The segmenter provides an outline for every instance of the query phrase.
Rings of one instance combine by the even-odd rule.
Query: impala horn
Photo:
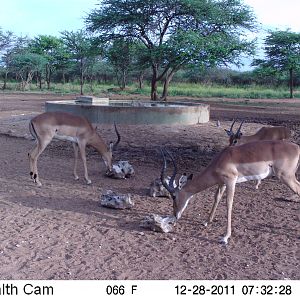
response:
[[[244,120],[243,120],[240,125],[235,135],[236,135],[237,138],[240,138],[242,134],[241,131],[242,126],[244,122]]]
[[[111,140],[110,144],[110,148],[112,152],[113,151],[116,150],[117,146],[119,143],[121,139],[121,137],[118,130],[115,121],[114,124],[114,128],[117,136],[117,140],[114,144]]]
[[[163,185],[170,193],[172,195],[175,193],[174,182],[177,172],[177,167],[175,162],[173,158],[169,152],[165,149],[160,148],[161,153],[163,158],[163,165],[161,173],[161,181]],[[165,179],[165,172],[167,167],[167,163],[165,153],[166,152],[169,157],[170,157],[174,167],[174,171],[170,179],[169,183],[168,185]]]
[[[233,127],[236,121],[236,119],[234,119],[232,124],[231,125],[230,129],[229,130],[225,129],[224,129],[226,132],[228,136],[230,136],[234,135],[233,131]]]

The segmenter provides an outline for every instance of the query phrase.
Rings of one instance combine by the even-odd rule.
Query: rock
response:
[[[170,197],[170,193],[167,190],[163,185],[160,178],[156,178],[150,185],[149,193],[151,197]],[[168,183],[169,183],[170,177],[168,176],[166,180],[167,182]]]
[[[130,165],[128,161],[119,161],[118,164],[117,164],[122,171],[125,175],[126,179],[128,177],[131,177],[135,173],[133,168],[131,164]]]
[[[130,165],[128,161],[119,161],[118,163],[113,165],[112,167],[112,171],[111,172],[107,172],[106,175],[112,178],[119,179],[124,179],[130,177],[135,173],[133,168],[131,164]]]
[[[152,214],[149,216],[147,216],[141,221],[140,226],[144,228],[147,228],[154,231],[162,232],[166,233],[172,231],[176,223],[176,218],[173,216],[160,216],[156,214]]]
[[[101,197],[100,204],[103,206],[116,209],[129,209],[133,207],[134,206],[134,202],[131,199],[131,198],[129,194],[118,194],[110,190],[109,190],[105,192],[107,193],[102,194]]]

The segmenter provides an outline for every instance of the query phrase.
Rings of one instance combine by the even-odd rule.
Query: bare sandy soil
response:
[[[264,180],[257,192],[253,182],[238,184],[236,191],[233,212],[233,234],[228,246],[219,245],[218,240],[226,231],[226,200],[222,200],[217,211],[216,221],[206,229],[200,224],[206,220],[212,205],[215,187],[199,193],[189,204],[180,221],[171,233],[153,232],[140,227],[141,220],[152,213],[167,215],[173,213],[171,200],[164,198],[153,198],[148,195],[149,184],[160,175],[162,161],[157,147],[164,145],[173,153],[178,164],[179,173],[197,173],[227,144],[227,138],[224,131],[230,124],[233,117],[247,118],[244,128],[245,134],[254,132],[264,124],[284,124],[294,130],[293,140],[300,145],[300,135],[299,123],[300,105],[286,101],[286,106],[265,106],[263,101],[254,101],[245,105],[213,104],[211,108],[211,121],[206,124],[187,126],[119,126],[122,139],[114,160],[127,160],[135,167],[136,175],[128,180],[114,180],[104,176],[105,166],[97,153],[92,149],[88,148],[88,169],[93,185],[85,185],[80,162],[80,181],[75,181],[72,176],[73,162],[73,149],[70,143],[52,142],[39,159],[40,176],[43,185],[40,189],[30,180],[27,153],[35,143],[29,138],[28,123],[31,117],[44,111],[44,100],[57,100],[63,97],[58,95],[18,94],[2,94],[0,96],[0,147],[1,151],[0,168],[0,279],[296,279],[300,280],[299,225],[299,199],[289,200],[292,193],[287,187],[273,178]],[[99,206],[100,194],[109,189],[121,193],[130,193],[136,205],[130,210],[114,210]],[[99,125],[98,130],[106,141],[115,139],[113,126]],[[217,118],[221,123],[221,129],[216,126]],[[67,99],[73,96],[63,96]]]

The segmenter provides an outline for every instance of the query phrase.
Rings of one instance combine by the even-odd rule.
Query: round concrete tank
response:
[[[184,124],[189,125],[209,122],[209,117],[210,109],[209,105],[186,102],[167,102],[145,101],[137,101],[109,100],[105,98],[96,99],[91,101],[86,96],[82,99],[63,101],[46,101],[46,111],[63,111],[86,117],[91,123],[110,124],[114,122],[118,124]]]

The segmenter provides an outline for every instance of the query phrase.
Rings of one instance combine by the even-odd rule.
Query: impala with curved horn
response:
[[[241,131],[242,126],[244,122],[244,119],[241,123],[236,133],[233,132],[233,125],[235,124],[236,120],[235,118],[229,130],[225,129],[224,129],[229,137],[229,144],[230,146],[235,145],[239,145],[255,141],[262,140],[283,140],[287,139],[291,137],[291,130],[283,126],[267,127],[263,127],[258,130],[255,134],[247,136],[244,136]]]
[[[253,135],[248,136],[244,136],[241,131],[242,126],[244,122],[244,119],[241,123],[236,133],[233,132],[233,125],[235,124],[236,120],[235,118],[229,130],[224,129],[229,137],[229,145],[231,146],[235,145],[239,145],[255,141],[264,140],[283,140],[287,139],[291,137],[291,133],[290,129],[287,128],[282,126],[270,127],[263,127],[261,128]],[[255,189],[259,189],[258,188],[262,180],[258,180],[255,186]]]
[[[114,125],[118,140],[114,144],[112,141],[108,147],[96,130],[86,118],[80,116],[76,116],[65,112],[45,112],[33,118],[29,124],[29,129],[32,136],[33,136],[37,143],[36,147],[29,153],[30,171],[31,178],[41,187],[41,183],[38,176],[37,161],[38,158],[53,138],[66,141],[71,141],[73,145],[75,155],[74,170],[74,174],[75,180],[78,180],[77,170],[78,150],[79,149],[84,168],[84,175],[87,185],[91,183],[88,174],[86,160],[86,146],[89,145],[96,149],[102,157],[107,167],[107,172],[112,171],[112,152],[116,147],[120,141],[121,138],[115,123]]]
[[[234,147],[228,147],[221,151],[200,174],[192,177],[181,190],[174,188],[173,184],[177,170],[175,161],[168,152],[162,150],[163,161],[164,161],[161,173],[161,179],[165,187],[170,193],[173,199],[173,211],[174,215],[177,220],[181,217],[183,212],[186,208],[190,199],[196,194],[210,187],[217,185],[218,188],[215,194],[214,202],[206,225],[213,221],[217,207],[225,191],[227,195],[227,230],[225,235],[220,241],[226,244],[231,235],[231,221],[233,201],[236,184],[247,181],[267,178],[268,176],[275,175],[278,179],[289,187],[292,191],[300,196],[300,185],[295,176],[299,161],[300,155],[300,150],[299,146],[293,143],[285,141],[257,141]],[[165,180],[165,174],[167,166],[166,157],[166,153],[171,159],[174,167],[174,171],[168,185]]]

